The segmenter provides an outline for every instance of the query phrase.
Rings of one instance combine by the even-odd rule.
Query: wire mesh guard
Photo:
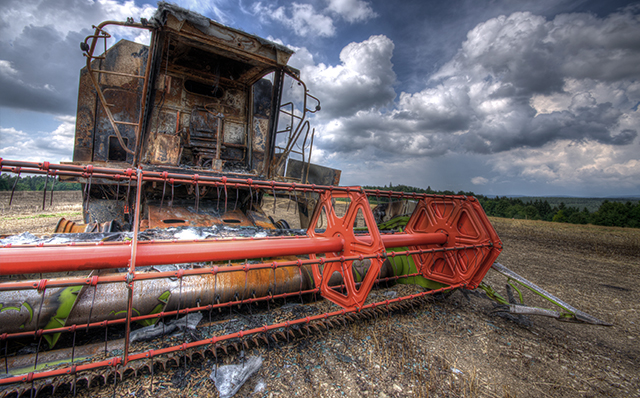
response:
[[[58,376],[77,377],[87,371],[102,368],[121,375],[161,356],[189,353],[193,350],[207,350],[215,356],[229,345],[239,349],[260,338],[267,343],[273,340],[345,317],[350,319],[439,292],[459,288],[476,288],[501,251],[502,245],[477,201],[470,197],[364,190],[358,187],[321,186],[249,179],[162,173],[152,171],[12,161],[1,159],[2,172],[73,176],[87,183],[93,179],[124,182],[136,192],[134,233],[126,240],[67,243],[6,244],[0,248],[0,275],[45,274],[37,280],[11,280],[0,283],[0,296],[5,304],[0,311],[0,343],[4,348],[4,366],[9,374],[9,342],[31,336],[38,341],[38,348],[26,372],[0,379],[0,385],[34,386],[34,381]],[[212,187],[226,193],[230,188],[285,195],[315,193],[320,199],[304,236],[291,236],[205,239],[193,241],[162,240],[139,240],[140,205],[143,182],[164,184],[168,182]],[[131,332],[133,323],[152,325],[162,320],[199,312],[211,315],[212,311],[271,302],[275,299],[301,298],[306,295],[322,296],[343,308],[337,310],[280,322],[268,322],[258,327],[157,349],[132,349]],[[125,327],[123,351],[117,355],[90,360],[83,358],[52,368],[43,368],[38,362],[39,353],[47,342],[52,347],[62,333],[73,336],[73,353],[77,331],[107,329],[120,325]],[[378,231],[368,198],[376,196],[396,200],[414,200],[417,204],[404,232],[391,234]],[[422,276],[442,284],[443,288],[378,302],[366,301],[374,284],[412,276]],[[205,261],[204,267],[147,273],[140,267]],[[416,265],[416,273],[381,273],[385,265],[392,270],[399,256],[411,257]],[[93,273],[89,276],[42,277],[53,272],[72,272],[124,268],[122,273]],[[343,214],[336,210],[335,201],[349,204]],[[354,270],[363,262],[370,264],[362,273]],[[113,305],[110,311],[103,305]]]

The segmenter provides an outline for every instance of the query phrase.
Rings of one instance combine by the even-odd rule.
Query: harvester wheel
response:
[[[366,195],[356,187],[354,191],[340,192],[326,192],[322,193],[306,233],[311,237],[342,238],[344,242],[342,251],[338,253],[327,253],[328,258],[333,256],[334,260],[328,261],[321,260],[324,264],[322,271],[317,263],[313,265],[313,271],[315,284],[320,287],[322,296],[344,308],[362,307],[381,269],[382,259],[385,249]],[[361,261],[365,256],[371,260],[371,264],[362,277],[360,286],[356,285],[353,273],[353,257],[360,257]],[[329,281],[334,273],[339,273],[342,277],[346,293],[342,293],[329,286]],[[354,228],[357,219],[364,219],[370,238],[365,241],[361,235],[355,235]],[[344,204],[345,200],[350,201],[345,214],[341,216],[336,215],[336,203]],[[327,224],[324,232],[317,232],[316,228],[323,222]],[[310,258],[316,259],[316,255],[311,253]]]

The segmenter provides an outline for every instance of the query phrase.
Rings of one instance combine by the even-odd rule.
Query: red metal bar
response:
[[[423,233],[407,234],[403,233],[393,234],[383,234],[381,235],[385,248],[393,248],[400,247],[415,246],[439,244],[443,244],[447,243],[448,237],[446,234],[437,232],[435,233]],[[358,236],[358,239],[366,243],[370,242],[370,236]]]
[[[241,260],[252,258],[265,258],[341,251],[344,243],[340,237],[316,239],[308,238],[278,240],[274,239],[243,239],[205,242],[152,242],[137,245],[136,267],[167,264],[214,261]],[[132,250],[129,245],[98,245],[93,246],[35,247],[15,247],[3,248],[0,257],[0,275],[48,272],[57,272],[99,269],[122,268],[128,266]]]
[[[128,298],[126,324],[125,340],[124,357],[124,364],[126,365],[128,361],[129,348],[133,302],[134,279],[136,262],[138,237],[140,221],[140,215],[142,184],[142,179],[138,177],[137,182],[135,212],[133,238],[131,249],[131,254],[128,277]],[[137,169],[137,175],[141,176],[141,169]],[[145,85],[145,92],[146,90],[146,83]]]
[[[136,267],[180,263],[215,261],[234,261],[255,258],[267,258],[310,254],[335,253],[343,251],[344,243],[341,237],[321,238],[302,237],[293,239],[243,239],[189,242],[172,242],[168,241],[156,242],[138,242],[136,258]],[[24,247],[17,246],[0,248],[0,275],[73,271],[97,269],[122,268],[128,266],[131,256],[131,248],[129,243],[107,245],[98,243],[92,245]],[[447,236],[441,233],[418,233],[410,235],[406,234],[381,235],[385,247],[419,246],[446,242]],[[365,240],[367,236],[359,238]]]

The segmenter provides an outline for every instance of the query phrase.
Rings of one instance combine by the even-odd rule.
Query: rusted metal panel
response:
[[[223,96],[220,98],[213,98],[198,94],[193,93],[185,90],[183,103],[181,101],[173,105],[182,108],[186,111],[196,107],[202,108],[206,108],[214,113],[221,113],[225,115],[225,118],[233,118],[242,123],[246,117],[246,110],[245,112],[247,98],[246,93],[242,90],[222,86]],[[212,81],[205,83],[213,87],[214,82]]]
[[[245,139],[246,135],[245,131],[245,127],[243,124],[235,122],[226,122],[224,132],[224,142],[231,144],[245,144]]]
[[[180,137],[174,134],[168,134],[158,133],[153,135],[149,150],[151,154],[150,163],[160,165],[178,165],[181,153],[181,141]]]
[[[170,110],[156,110],[154,113],[155,118],[157,121],[154,125],[154,131],[165,134],[174,134],[178,131],[177,118],[178,116],[176,111]]]
[[[178,76],[167,75],[166,78],[161,77],[159,81],[166,80],[166,81],[163,87],[165,104],[169,105],[179,106],[182,101],[184,79]]]
[[[92,160],[93,144],[93,137],[95,126],[95,114],[97,97],[90,78],[87,69],[83,68],[80,74],[80,81],[79,86],[75,136],[73,162],[88,162]]]
[[[149,228],[190,227],[206,227],[216,225],[242,226],[244,227],[255,226],[248,217],[244,215],[240,209],[219,212],[211,209],[204,209],[198,212],[191,206],[165,206],[161,208],[157,205],[149,205]]]
[[[244,161],[246,149],[241,147],[236,148],[225,145],[222,150],[221,153],[223,159],[236,162],[240,162]]]
[[[263,213],[255,211],[249,210],[247,212],[247,217],[257,226],[263,228],[270,229],[274,229],[274,226],[269,218]]]
[[[117,88],[111,88],[103,91],[105,97],[110,104],[112,104],[111,111],[116,121],[122,122],[133,123],[137,122],[140,104],[139,93]],[[110,137],[114,137],[115,133],[103,108],[99,106],[96,121],[96,127],[94,141],[94,153],[93,160],[102,161],[107,161],[111,160],[132,162],[132,154],[126,154],[126,159],[118,158],[114,153],[109,151],[110,145]],[[119,131],[128,147],[132,149],[135,144],[135,127],[131,125],[127,125],[119,124]]]
[[[134,75],[143,76],[147,61],[149,48],[145,45],[125,40],[121,40],[107,51],[106,56],[101,66],[102,70],[118,72]],[[100,74],[99,83],[104,86],[109,87],[118,87],[129,90],[135,91],[142,90],[142,85],[143,79],[134,77],[109,74]]]
[[[308,184],[325,185],[339,185],[341,174],[340,170],[330,168],[314,164],[312,164],[304,163],[298,160],[290,158],[287,166],[286,177],[296,179]]]
[[[258,117],[254,117],[254,127],[252,141],[252,147],[254,152],[265,152],[268,138],[268,132],[269,120],[264,118]]]
[[[168,5],[164,5],[164,10],[168,11],[165,27],[186,36],[199,39],[243,57],[250,57],[274,65],[285,65],[294,52],[286,47],[226,26],[204,18],[194,13]]]
[[[102,106],[98,104],[97,95],[86,68],[81,72],[74,154],[74,161],[82,162],[91,161],[125,161],[130,163],[133,158],[131,154],[127,154],[117,140],[116,135]],[[110,108],[115,120],[119,122],[136,123],[138,122],[143,79],[133,76],[123,76],[94,72]],[[121,40],[113,46],[106,52],[104,60],[96,60],[91,64],[94,69],[140,76],[144,74],[148,55],[148,47],[143,45],[125,40]],[[119,129],[130,150],[136,144],[135,126],[119,124]]]
[[[265,155],[268,143],[268,134],[269,120],[262,117],[253,117],[253,129],[251,141],[252,150],[251,161],[251,168],[261,175],[264,169]]]
[[[264,152],[256,152],[254,151],[252,155],[251,162],[251,167],[253,171],[257,174],[262,174],[262,171],[264,167]]]
[[[245,114],[246,104],[247,100],[247,96],[245,91],[236,89],[227,89],[223,98],[224,110],[225,115],[229,115],[227,117],[235,116],[240,118],[244,118]]]
[[[218,128],[222,121],[218,116],[204,109],[195,108],[191,112],[191,116],[189,128],[190,137],[189,138],[189,145],[197,152],[204,154],[211,154],[212,156],[216,156],[216,150],[217,142],[221,137],[217,137]]]

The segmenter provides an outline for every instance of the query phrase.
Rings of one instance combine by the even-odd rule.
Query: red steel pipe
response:
[[[261,240],[241,239],[234,240],[189,242],[151,242],[138,244],[136,259],[136,267],[167,264],[213,261],[240,260],[265,257],[278,257],[313,253],[340,252],[344,244],[342,238],[324,238],[318,239],[302,238],[300,239],[265,239]],[[22,247],[13,247],[1,249],[0,262],[0,275],[48,272],[58,272],[116,268],[123,268],[128,266],[131,256],[131,248],[129,244],[117,245],[98,245],[92,246]]]
[[[267,258],[326,253],[336,253],[343,250],[344,241],[341,237],[321,238],[304,237],[295,239],[243,239],[190,242],[186,241],[174,242],[145,242],[137,245],[136,267],[177,263],[231,261],[259,258]],[[103,245],[97,244],[89,246],[84,245],[68,246],[7,247],[0,249],[0,275],[74,271],[99,269],[123,268],[128,266],[131,256],[131,244]],[[441,244],[447,242],[447,235],[440,233],[404,234],[382,235],[385,247],[421,246],[431,244]],[[371,237],[363,236],[359,240],[365,241]]]
[[[382,234],[381,237],[385,248],[391,248],[413,246],[417,246],[437,244],[441,245],[446,243],[448,239],[447,234],[436,232],[438,233],[420,233],[408,234],[404,233],[392,234]],[[356,237],[363,242],[370,242],[371,238],[368,236]]]

